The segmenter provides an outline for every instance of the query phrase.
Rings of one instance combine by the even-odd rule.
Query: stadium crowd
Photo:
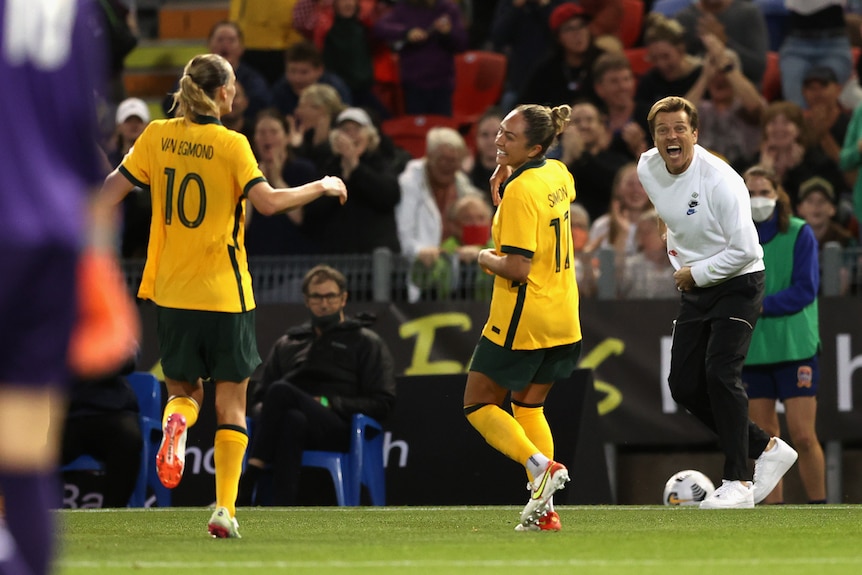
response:
[[[840,0],[622,0],[565,2],[560,0],[284,0],[270,5],[265,16],[231,6],[233,20],[215,24],[208,39],[208,49],[225,57],[236,68],[238,93],[234,111],[223,123],[247,135],[267,177],[295,187],[331,173],[343,177],[352,201],[340,207],[326,197],[266,222],[249,210],[248,255],[368,254],[382,246],[408,259],[416,277],[436,274],[453,259],[451,244],[462,245],[454,208],[461,197],[479,195],[492,207],[487,181],[493,166],[493,135],[502,116],[518,104],[573,105],[572,121],[551,156],[563,160],[575,177],[577,199],[593,222],[578,265],[597,265],[597,249],[613,247],[621,297],[670,294],[660,262],[643,259],[646,246],[637,233],[639,217],[652,208],[636,178],[625,178],[632,165],[653,143],[645,118],[651,104],[667,95],[685,96],[701,111],[699,143],[741,172],[756,164],[775,170],[795,212],[817,230],[819,242],[836,241],[845,247],[859,244],[862,188],[855,175],[862,160],[862,93],[858,72],[862,7]],[[106,150],[115,166],[150,119],[144,101],[117,102],[117,136],[105,140]],[[132,194],[126,202],[122,254],[139,258],[147,241],[150,210],[144,195]],[[799,189],[816,176],[829,183],[822,211],[803,207]],[[494,98],[483,110],[466,112],[459,98],[482,100],[491,81]],[[597,269],[582,274],[584,295],[594,294]],[[659,282],[638,295],[626,287],[643,277]],[[501,55],[505,73],[494,76],[487,55]],[[411,300],[435,287],[410,282]],[[467,57],[479,60],[473,76],[460,69]],[[469,241],[484,246],[490,237],[470,235]],[[172,114],[166,98],[163,112]],[[845,290],[859,288],[850,280]]]

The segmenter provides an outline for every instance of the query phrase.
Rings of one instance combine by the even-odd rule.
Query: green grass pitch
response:
[[[564,529],[559,533],[513,532],[520,508],[500,506],[486,507],[241,508],[237,513],[242,539],[212,540],[205,531],[211,510],[199,508],[58,511],[61,532],[57,575],[80,575],[168,573],[172,575],[217,574],[401,574],[530,574],[550,573],[660,575],[678,574],[715,575],[862,574],[862,505],[760,507],[753,510],[701,510],[694,508],[611,506],[558,507]]]

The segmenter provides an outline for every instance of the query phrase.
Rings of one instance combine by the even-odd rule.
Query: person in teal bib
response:
[[[765,275],[765,294],[760,317],[754,330],[742,376],[749,398],[749,418],[770,434],[778,437],[780,429],[775,400],[783,402],[791,441],[799,454],[799,472],[810,503],[826,503],[824,455],[815,430],[819,373],[818,358],[820,347],[817,298],[819,283],[818,243],[812,230],[804,220],[793,216],[789,198],[774,171],[758,164],[748,169],[743,176],[750,194],[752,215],[764,253]],[[783,503],[782,486],[780,482],[763,503]]]

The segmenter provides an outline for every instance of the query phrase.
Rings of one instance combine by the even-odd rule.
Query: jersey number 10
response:
[[[206,209],[206,192],[203,180],[199,174],[191,172],[184,176],[180,183],[177,198],[176,213],[182,225],[189,228],[197,228],[204,220]],[[172,225],[174,205],[175,168],[165,168],[165,173],[167,177],[165,209],[165,225]],[[185,210],[185,201],[188,188],[190,182],[195,182],[199,197],[199,203],[198,212],[194,218],[189,218]]]

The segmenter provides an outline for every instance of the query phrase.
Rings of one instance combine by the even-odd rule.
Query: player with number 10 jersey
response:
[[[251,187],[264,179],[247,140],[243,135],[226,129],[215,117],[197,116],[192,119],[178,118],[151,122],[118,168],[129,180],[151,193],[153,210],[147,260],[138,295],[164,307],[207,311],[244,312],[255,308],[244,245],[245,197]]]

